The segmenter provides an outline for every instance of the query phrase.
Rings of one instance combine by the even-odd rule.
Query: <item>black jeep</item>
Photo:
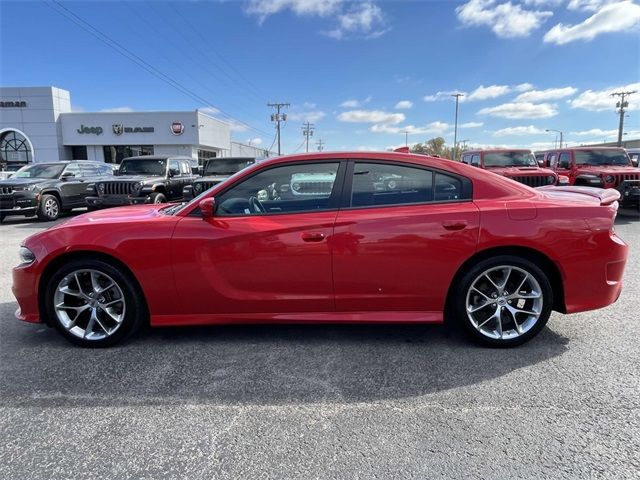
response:
[[[188,201],[205,191],[230,177],[232,175],[252,164],[256,162],[254,157],[225,157],[223,158],[214,158],[207,160],[204,166],[202,176],[195,179],[192,185],[185,186],[183,193],[184,200]]]
[[[57,219],[61,212],[69,211],[74,208],[85,207],[85,198],[87,194],[87,184],[112,178],[110,165],[101,162],[81,161],[59,161],[61,162],[35,163],[24,166],[14,173],[11,178],[0,181],[0,221],[10,215],[30,216],[37,215],[40,220],[49,221]]]
[[[185,157],[157,156],[148,155],[136,157],[131,157],[123,159],[116,176],[108,180],[96,182],[87,186],[89,194],[86,198],[86,203],[89,209],[136,204],[153,203],[162,203],[181,200],[184,186],[191,185],[196,176],[191,171],[191,158]]]

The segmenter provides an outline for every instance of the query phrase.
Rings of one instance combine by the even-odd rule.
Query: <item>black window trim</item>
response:
[[[407,162],[390,161],[381,159],[359,159],[349,159],[343,186],[341,198],[340,210],[354,210],[378,208],[394,208],[407,206],[430,205],[434,205],[473,202],[473,188],[472,181],[468,178],[452,172],[434,167]],[[351,195],[355,163],[375,163],[395,166],[400,165],[405,167],[416,168],[428,171],[434,175],[438,173],[459,179],[462,186],[462,194],[465,198],[454,200],[449,200],[403,203],[379,205],[355,206],[351,206]],[[349,178],[351,181],[347,182],[345,178]]]
[[[216,194],[214,198],[221,196],[236,186],[244,182],[261,173],[275,168],[302,165],[325,163],[339,163],[333,190],[329,199],[329,207],[325,209],[314,210],[293,212],[272,212],[231,215],[221,215],[217,214],[217,209],[218,205],[216,202],[216,217],[225,218],[236,218],[259,217],[281,215],[294,215],[314,213],[334,212],[340,210],[341,196],[344,190],[345,171],[347,167],[348,160],[340,158],[335,158],[331,159],[320,159],[311,161],[307,160],[305,161],[280,163],[257,169],[248,176],[244,177]],[[201,216],[199,207],[195,207],[187,216]]]

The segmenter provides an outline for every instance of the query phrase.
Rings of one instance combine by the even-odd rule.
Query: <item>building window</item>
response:
[[[198,162],[201,166],[202,165],[209,159],[217,157],[217,152],[198,149],[197,154],[198,152]]]
[[[3,133],[0,137],[0,162],[5,163],[27,163],[33,161],[32,152],[28,140],[18,132],[10,130]]]
[[[86,160],[88,159],[87,154],[87,147],[85,146],[73,146],[71,147],[72,153],[72,159],[75,160]]]
[[[150,155],[154,155],[154,147],[150,145],[134,146],[129,146],[120,145],[116,146],[103,146],[104,156],[104,161],[107,163],[120,163],[125,158],[135,156]]]

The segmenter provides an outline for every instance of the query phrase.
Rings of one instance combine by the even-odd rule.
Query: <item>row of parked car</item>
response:
[[[111,164],[83,160],[32,164],[22,167],[9,178],[0,182],[0,220],[10,215],[35,216],[44,221],[56,220],[61,213],[70,211],[75,208],[86,207],[90,210],[125,205],[151,203],[163,203],[190,199],[254,162],[252,157],[210,159],[201,168],[193,165],[193,159],[185,157],[153,156],[125,158],[114,173]]]
[[[243,157],[210,159],[201,167],[194,164],[194,160],[188,157],[150,156],[125,158],[116,171],[111,164],[88,161],[70,161],[32,164],[22,167],[8,179],[0,181],[0,220],[9,215],[37,216],[40,220],[49,221],[57,219],[61,213],[84,206],[90,210],[123,205],[188,201],[256,161],[254,158]],[[464,163],[491,171],[532,187],[572,185],[616,189],[621,193],[620,203],[624,207],[640,207],[640,172],[624,149],[599,147],[595,148],[566,148],[534,153],[530,150],[496,149],[465,151],[459,159]],[[296,178],[287,194],[301,198],[315,192],[332,179]],[[382,180],[390,185],[397,181],[391,177]]]
[[[635,163],[623,148],[597,147],[576,147],[534,152],[530,150],[513,150],[501,149],[466,151],[461,156],[461,162],[491,171],[532,187],[538,187],[548,185],[570,185],[616,189],[621,193],[620,204],[624,207],[640,207],[640,172],[637,161],[638,153],[632,152],[636,159]]]

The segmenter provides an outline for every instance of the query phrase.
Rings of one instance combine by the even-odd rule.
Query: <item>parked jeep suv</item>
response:
[[[185,186],[183,192],[183,196],[185,200],[190,200],[196,196],[230,177],[232,175],[252,164],[256,162],[254,157],[224,157],[222,158],[214,158],[207,160],[204,166],[202,176],[195,179],[192,185]]]
[[[112,177],[109,165],[100,162],[78,161],[59,161],[61,162],[33,163],[25,166],[16,171],[11,178],[0,181],[0,220],[9,215],[31,216],[37,215],[40,220],[49,221],[57,219],[61,212],[69,211],[74,208],[85,207],[85,200],[87,183]]]
[[[621,148],[601,147],[581,147],[579,148],[565,148],[551,151],[546,155],[550,166],[557,174],[567,176],[571,185],[587,186],[603,188],[616,188],[621,194],[620,205],[624,207],[640,206],[640,171],[633,167],[632,163],[625,150]]]
[[[146,155],[147,156],[131,157],[123,159],[116,176],[108,180],[96,182],[87,186],[89,194],[86,199],[87,206],[91,209],[135,204],[154,203],[162,203],[181,200],[184,186],[191,185],[196,177],[191,171],[191,159],[186,157],[156,156]]]
[[[531,187],[539,187],[549,185],[556,185],[558,182],[558,175],[551,170],[544,168],[540,168],[535,156],[530,150],[510,149],[494,149],[490,150],[465,151],[462,155],[462,162],[488,170],[516,181]]]

